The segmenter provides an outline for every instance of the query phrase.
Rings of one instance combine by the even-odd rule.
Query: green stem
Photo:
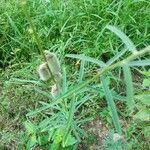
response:
[[[47,62],[47,61],[45,54],[44,54],[41,42],[40,38],[37,33],[36,30],[36,28],[32,21],[32,19],[29,14],[27,10],[28,10],[28,8],[26,4],[23,5],[23,10],[26,17],[30,25],[33,32],[34,37],[37,45],[38,47],[39,52],[43,57],[45,62]],[[48,65],[48,63],[47,63],[47,67],[52,77],[52,80],[56,83],[55,79],[52,74],[51,70]]]

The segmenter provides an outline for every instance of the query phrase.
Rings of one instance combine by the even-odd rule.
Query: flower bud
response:
[[[50,52],[46,50],[47,51],[44,51],[47,61],[49,67],[51,71],[51,72],[53,75],[54,76],[59,73],[61,72],[60,65],[60,63],[56,55],[55,54]]]
[[[39,66],[37,70],[41,80],[46,81],[51,77],[50,73],[47,67],[47,63],[44,63],[40,65]]]
[[[56,84],[54,84],[51,88],[51,93],[53,97],[57,97],[60,93],[60,91]]]

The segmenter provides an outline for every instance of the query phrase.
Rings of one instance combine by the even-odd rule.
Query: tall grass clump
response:
[[[27,17],[33,30],[34,36],[41,54],[43,57],[42,64],[38,67],[38,71],[40,79],[44,81],[51,88],[51,92],[45,94],[45,92],[40,92],[49,98],[49,102],[44,102],[40,101],[40,106],[31,111],[26,115],[27,119],[25,126],[26,130],[24,134],[24,141],[27,141],[26,149],[30,149],[36,147],[49,149],[53,150],[64,149],[76,149],[82,140],[87,137],[86,132],[82,129],[82,125],[89,121],[93,119],[93,118],[88,117],[84,114],[80,115],[80,110],[82,105],[86,102],[94,97],[90,91],[88,87],[94,84],[94,82],[98,82],[102,85],[108,106],[116,132],[118,136],[123,137],[124,132],[121,125],[118,113],[118,109],[115,103],[113,93],[106,79],[109,78],[110,74],[115,70],[121,69],[123,72],[123,76],[124,82],[126,86],[125,95],[126,93],[125,103],[127,107],[127,112],[129,116],[133,113],[135,106],[134,94],[134,90],[131,71],[134,64],[138,63],[138,66],[149,65],[149,60],[140,60],[140,57],[150,52],[150,47],[147,47],[141,50],[136,50],[135,46],[127,36],[117,28],[114,26],[106,26],[106,29],[108,29],[115,33],[122,41],[125,45],[125,50],[119,52],[107,62],[105,64],[103,61],[83,55],[71,54],[67,54],[66,57],[73,58],[81,60],[78,83],[74,86],[70,85],[68,88],[68,80],[66,74],[66,69],[61,64],[56,54],[49,51],[43,51],[41,46],[39,45],[40,41],[35,28],[28,14],[27,13]],[[85,72],[85,62],[90,62],[96,64],[98,68],[98,73],[89,79],[84,80]],[[34,118],[41,118],[37,121],[34,121]],[[127,52],[126,56],[122,57]]]
[[[104,95],[103,100],[106,101],[112,122],[111,127],[114,131],[113,137],[118,137],[111,142],[115,145],[116,150],[118,145],[122,149],[125,147],[116,143],[120,140],[125,143],[126,141],[125,137],[126,133],[121,122],[121,114],[126,114],[127,117],[140,118],[141,122],[145,122],[149,121],[149,110],[146,109],[148,101],[149,95],[137,95],[133,79],[134,79],[134,70],[141,72],[142,67],[145,71],[150,64],[150,60],[143,56],[147,54],[149,57],[150,49],[150,45],[144,48],[139,50],[127,35],[118,28],[115,25],[122,21],[119,17],[119,12],[122,5],[124,5],[123,1],[117,2],[117,6],[119,5],[117,12],[113,13],[112,3],[106,5],[105,2],[102,2],[107,9],[107,13],[102,9],[99,1],[92,2],[79,1],[64,3],[61,1],[52,3],[47,1],[44,5],[39,5],[43,1],[37,1],[26,3],[26,1],[22,1],[21,6],[21,11],[26,19],[26,25],[30,33],[31,43],[21,42],[20,36],[24,33],[13,20],[15,20],[9,14],[5,14],[12,29],[12,35],[7,36],[14,42],[21,45],[22,48],[26,48],[25,54],[29,53],[30,46],[36,50],[38,49],[40,63],[35,68],[39,79],[35,80],[27,80],[15,79],[14,82],[19,83],[24,83],[33,84],[30,88],[47,99],[47,101],[41,100],[37,102],[37,100],[33,110],[28,109],[29,112],[26,115],[26,121],[24,122],[25,130],[22,135],[20,141],[19,149],[40,149],[61,150],[65,149],[72,150],[78,149],[79,145],[88,138],[88,134],[84,129],[84,125],[94,119],[94,116],[89,116],[85,113],[81,113],[82,109],[87,109],[85,103],[94,99],[102,94],[100,90],[95,93],[90,88],[97,83],[101,85]],[[111,46],[115,44],[114,40],[110,42],[111,36],[103,39],[110,41],[103,44],[100,37],[105,37],[104,33],[112,31],[121,41],[123,48],[113,55],[112,53],[110,59],[104,61],[91,57],[87,56],[87,54],[92,54],[96,56],[100,53],[100,57],[103,52],[101,49],[108,49],[108,42]],[[69,76],[73,76],[73,73],[68,74],[68,68],[65,63],[63,55],[60,57],[59,53],[54,53],[55,50],[62,52],[65,57],[70,60],[70,58],[79,60],[79,67],[78,78],[74,81],[69,80]],[[95,75],[92,70],[88,71],[92,74],[89,78],[86,69],[86,64],[90,64],[94,64],[97,73]],[[32,3],[33,8],[38,8],[42,9],[43,14],[39,14],[34,18],[34,13],[30,7],[30,14],[28,5]],[[93,24],[94,18],[99,18],[98,25],[105,21],[100,32]],[[120,110],[118,103],[121,101],[116,101],[116,94],[125,106],[125,110]],[[141,105],[135,102],[141,98],[144,99],[144,107],[140,112]],[[97,10],[98,10],[108,18],[104,21],[100,16],[96,14]],[[115,14],[118,19],[112,19],[112,25],[107,25],[110,17]],[[43,26],[43,22],[51,23],[50,30],[48,24],[43,30],[39,28]],[[65,50],[71,48],[75,54],[65,54]],[[146,132],[149,131],[149,126],[145,125],[145,135],[146,137],[150,136]],[[116,85],[123,86],[123,92],[117,91],[118,86]],[[87,20],[90,22],[84,26],[81,23],[81,17],[83,22]],[[112,78],[116,78],[117,85],[110,82]],[[86,53],[80,54],[76,54],[80,48],[82,52],[89,51]],[[42,86],[48,89],[47,91],[41,90]],[[142,116],[146,116],[146,120],[141,120]],[[36,23],[40,23],[40,27],[36,27]],[[53,23],[50,18],[54,18],[56,19]],[[121,73],[119,77],[115,73],[117,72]],[[72,34],[69,34],[70,30],[74,30]],[[108,144],[111,140],[105,143],[108,148]],[[19,38],[14,39],[13,34]],[[78,7],[81,3],[83,7]],[[139,112],[135,114],[137,108]],[[72,49],[75,46],[77,50]],[[52,43],[56,43],[55,47]]]

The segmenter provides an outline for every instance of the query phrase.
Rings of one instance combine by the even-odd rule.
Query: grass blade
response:
[[[79,83],[81,83],[83,79],[84,73],[85,61],[86,60],[81,60],[80,68],[79,75]]]
[[[101,67],[105,67],[106,66],[105,63],[99,60],[92,58],[88,56],[81,55],[73,54],[67,54],[66,57],[74,58],[86,61],[94,63]]]
[[[128,38],[130,37],[127,37],[127,35],[121,31],[116,27],[114,26],[108,25],[105,27],[117,35],[127,47],[131,52],[135,53],[137,51],[135,46],[133,42]]]
[[[63,78],[62,89],[63,93],[67,92],[68,87],[67,86],[67,81],[66,68],[64,66],[62,70],[63,70]]]
[[[132,61],[127,64],[132,67],[133,66],[150,66],[150,59],[146,59],[148,60],[142,60]]]
[[[75,111],[77,111],[83,104],[89,100],[93,99],[95,96],[96,95],[92,96],[88,95],[84,97],[83,97],[81,100],[77,101],[75,105],[76,105]]]
[[[118,115],[115,103],[114,104],[113,98],[111,92],[111,90],[110,90],[106,80],[104,76],[101,76],[102,85],[104,90],[106,99],[109,107],[112,114],[112,119],[117,132],[121,134],[122,133],[121,129],[121,125],[120,124]]]
[[[14,78],[8,81],[6,81],[6,84],[12,83],[21,84],[25,83],[28,84],[28,83],[40,86],[43,84],[39,81],[33,80],[27,80],[15,78]]]
[[[74,99],[73,97],[70,103],[70,107],[68,119],[66,125],[66,126],[65,130],[66,128],[65,133],[63,140],[63,142],[64,146],[68,135],[70,131],[70,128],[72,124],[73,120],[75,107],[74,104]]]
[[[21,34],[16,25],[15,24],[15,23],[8,14],[6,14],[9,22],[15,33],[18,33],[19,36],[21,36]]]
[[[134,90],[133,85],[131,72],[130,68],[126,63],[123,67],[123,71],[126,85],[127,97],[126,101],[127,99],[127,106],[129,111],[133,111],[134,105],[135,104],[134,99]]]
[[[40,89],[36,87],[34,87],[34,90],[39,93],[39,94],[44,96],[50,99],[51,101],[53,98],[53,97],[49,91],[49,93]]]
[[[125,47],[124,49],[123,49],[119,52],[106,63],[106,65],[111,65],[112,64],[117,60],[123,55],[124,55],[127,50]]]

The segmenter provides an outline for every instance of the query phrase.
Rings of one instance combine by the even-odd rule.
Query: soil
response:
[[[108,129],[104,126],[99,118],[98,118],[94,120],[88,124],[84,126],[84,130],[93,135],[96,137],[96,142],[95,142],[88,144],[87,142],[83,142],[79,145],[78,150],[103,150],[103,146],[102,145],[104,144],[102,144],[106,137],[107,137],[108,133]]]

